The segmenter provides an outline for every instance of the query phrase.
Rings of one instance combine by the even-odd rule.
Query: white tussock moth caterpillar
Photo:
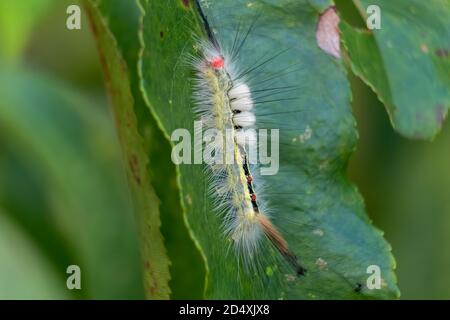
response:
[[[249,154],[256,145],[256,133],[248,129],[254,126],[256,119],[252,111],[256,104],[251,90],[246,80],[248,74],[271,59],[268,59],[254,66],[240,71],[236,64],[239,50],[242,46],[252,27],[248,30],[243,39],[238,40],[237,35],[229,52],[219,44],[199,6],[198,7],[209,39],[197,39],[199,56],[190,58],[195,71],[195,84],[193,88],[193,96],[195,104],[195,110],[200,117],[204,126],[205,133],[209,131],[216,133],[204,135],[217,142],[214,149],[218,158],[227,157],[231,154],[234,161],[230,162],[226,161],[216,162],[208,166],[210,177],[210,189],[218,211],[223,212],[223,229],[227,236],[232,240],[238,254],[247,266],[254,264],[255,256],[261,240],[265,236],[277,250],[295,270],[297,274],[303,275],[305,270],[298,262],[296,257],[289,248],[288,243],[271,221],[270,217],[264,212],[255,187],[254,179],[249,161]],[[223,143],[224,137],[231,137],[231,144]]]

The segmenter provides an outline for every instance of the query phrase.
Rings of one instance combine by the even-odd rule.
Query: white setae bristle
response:
[[[243,130],[241,129],[236,131],[236,141],[240,146],[244,147],[248,145],[251,148],[255,146],[256,146],[257,140],[256,132],[253,130]]]
[[[255,124],[256,120],[255,115],[251,112],[247,111],[243,111],[243,112],[238,113],[233,116],[233,121],[236,126],[245,127],[253,126]]]

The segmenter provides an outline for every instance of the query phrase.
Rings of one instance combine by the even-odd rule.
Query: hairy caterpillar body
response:
[[[195,81],[193,92],[196,113],[201,117],[204,133],[213,128],[216,132],[211,139],[218,142],[215,149],[219,156],[226,156],[231,152],[234,158],[233,162],[214,163],[208,166],[210,177],[210,192],[215,200],[218,211],[223,212],[223,228],[227,237],[231,239],[238,255],[243,260],[245,265],[254,265],[261,241],[265,236],[277,250],[295,270],[297,274],[303,275],[306,270],[299,264],[296,257],[291,251],[286,241],[263,210],[254,185],[254,180],[249,163],[249,150],[256,147],[256,136],[255,131],[245,130],[254,126],[256,119],[252,111],[255,105],[251,91],[244,78],[234,63],[236,57],[235,52],[229,54],[223,50],[209,30],[209,40],[198,40],[199,57],[192,58],[192,62],[195,72]],[[232,144],[223,143],[223,137],[231,137]]]

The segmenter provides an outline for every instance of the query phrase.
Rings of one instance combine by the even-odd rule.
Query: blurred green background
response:
[[[1,1],[0,9],[0,298],[144,298],[136,232],[120,151],[108,105],[95,43],[84,15],[81,30],[66,30],[66,8],[77,1],[28,0],[24,1]],[[397,261],[397,276],[403,299],[450,299],[450,289],[450,125],[446,124],[434,142],[409,141],[401,137],[393,131],[384,108],[370,89],[357,78],[349,74],[354,96],[353,106],[360,136],[357,150],[351,159],[349,174],[364,196],[369,214],[391,244]],[[66,290],[66,267],[71,264],[80,265],[82,272],[82,291]]]

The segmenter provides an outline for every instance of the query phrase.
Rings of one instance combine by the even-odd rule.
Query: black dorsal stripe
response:
[[[247,155],[246,155],[245,151],[243,151],[244,155],[244,162],[243,167],[244,173],[247,179],[247,184],[248,190],[250,194],[250,199],[255,213],[259,213],[259,210],[256,199],[256,194],[253,183],[253,178],[249,170]],[[253,194],[255,197],[255,199],[252,199]]]

